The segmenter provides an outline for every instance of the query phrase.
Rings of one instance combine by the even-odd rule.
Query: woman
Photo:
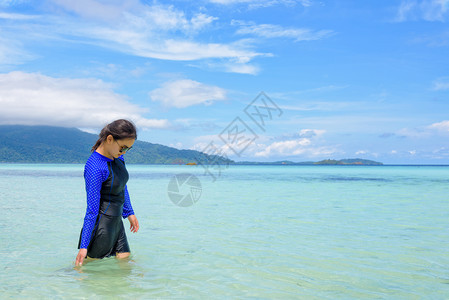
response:
[[[129,219],[131,232],[138,232],[139,224],[132,208],[126,184],[129,178],[122,155],[131,149],[137,137],[136,129],[133,123],[127,120],[120,119],[109,124],[103,128],[96,143],[92,148],[92,153],[85,165],[84,174],[87,197],[87,207],[83,227],[81,231],[78,247],[79,251],[76,260],[76,266],[81,266],[86,257],[97,258],[112,256],[119,258],[125,258],[130,255],[130,251],[121,217]]]

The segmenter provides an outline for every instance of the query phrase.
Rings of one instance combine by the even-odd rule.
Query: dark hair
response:
[[[118,140],[131,138],[132,139],[137,139],[137,133],[135,125],[131,121],[123,119],[118,119],[107,125],[100,131],[99,137],[95,144],[91,150],[93,152],[106,140],[109,135],[112,135],[114,139]]]

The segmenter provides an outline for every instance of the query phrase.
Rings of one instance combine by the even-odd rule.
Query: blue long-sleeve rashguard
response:
[[[87,197],[87,207],[83,225],[80,248],[87,248],[90,242],[92,232],[94,228],[97,217],[99,213],[102,184],[109,176],[108,162],[112,162],[113,160],[106,157],[95,151],[94,151],[87,161],[84,170],[85,186]],[[123,206],[122,218],[126,218],[130,215],[135,215],[131,204],[129,194],[126,185],[124,190],[125,200]],[[124,160],[122,155],[118,159]]]

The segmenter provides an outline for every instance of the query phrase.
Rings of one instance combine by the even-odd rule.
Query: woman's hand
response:
[[[76,261],[75,266],[82,266],[83,261],[87,254],[87,249],[83,248],[81,248],[78,253],[77,258],[76,256]]]
[[[130,228],[131,232],[136,233],[139,229],[139,224],[137,219],[135,215],[131,215],[127,217],[129,218],[128,219],[130,223]]]

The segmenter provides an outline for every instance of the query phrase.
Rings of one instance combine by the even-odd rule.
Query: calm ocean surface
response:
[[[135,234],[130,233],[128,220],[124,220],[132,253],[131,259],[120,261],[110,258],[88,262],[79,270],[74,269],[78,241],[86,206],[82,165],[52,165],[0,164],[0,198],[2,210],[0,221],[0,298],[157,298],[226,299],[232,297],[249,298],[349,299],[358,298],[415,299],[424,298],[449,299],[449,167],[407,166],[232,166],[224,170],[215,182],[200,166],[156,166],[128,165],[130,180],[128,184],[133,206],[140,223],[140,231]],[[168,185],[173,176],[180,173],[194,173],[202,183],[201,198],[191,207],[178,207],[171,202],[167,192]],[[185,184],[180,190],[180,194],[189,192]]]

